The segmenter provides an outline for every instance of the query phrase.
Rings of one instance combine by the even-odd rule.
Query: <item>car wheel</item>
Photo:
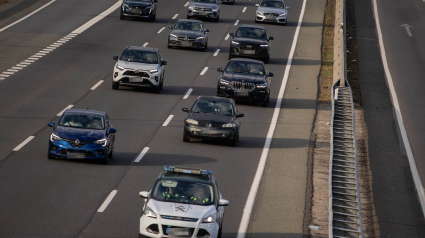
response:
[[[217,238],[221,238],[222,236],[222,226],[220,226],[218,233]]]
[[[187,16],[187,19],[191,19],[191,17],[189,16]]]
[[[119,89],[119,84],[114,82],[112,82],[112,89]]]
[[[163,77],[162,80],[159,86],[159,90],[162,90],[163,88]]]
[[[108,158],[113,158],[113,151],[112,149],[108,155]]]
[[[156,11],[155,14],[153,18],[153,21],[156,20]]]
[[[235,0],[230,4],[233,5],[234,5],[235,1]]]
[[[215,20],[214,18],[214,22],[218,22],[219,20],[219,15]]]
[[[233,59],[232,58],[232,56],[229,52],[229,60]]]
[[[287,24],[287,22],[283,23],[284,26],[288,25]]]
[[[259,106],[263,107],[267,107],[268,101],[267,100],[259,102]]]
[[[120,15],[120,19],[123,20],[124,18],[123,14],[122,16],[123,13],[121,8]]]
[[[107,165],[108,163],[108,156],[104,156],[106,157],[103,159],[101,159],[100,163],[101,161],[101,164]]]
[[[54,158],[49,152],[48,155],[48,159],[54,159]]]
[[[187,134],[186,130],[184,130],[183,137],[183,142],[190,142],[190,137],[187,136]]]
[[[258,23],[259,21],[258,22],[255,18],[255,23]]]
[[[230,144],[232,147],[236,147],[238,141],[239,135],[238,133],[233,139]]]
[[[264,59],[264,63],[267,64],[269,63],[270,56],[268,56],[268,57]]]
[[[153,86],[153,92],[157,94],[161,93],[160,92],[160,86]]]

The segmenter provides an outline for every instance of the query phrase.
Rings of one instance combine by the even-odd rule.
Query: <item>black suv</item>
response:
[[[156,19],[156,15],[157,5],[158,0],[124,0],[121,6],[120,15],[120,19],[125,19],[125,17],[130,17],[134,18],[147,19],[152,22]]]
[[[268,37],[266,28],[262,26],[246,25],[241,25],[237,30],[235,34],[231,33],[229,35],[233,37],[233,39],[230,44],[229,59],[236,57],[241,57],[259,59],[267,63],[269,62],[270,54],[271,40],[275,39],[272,37]]]

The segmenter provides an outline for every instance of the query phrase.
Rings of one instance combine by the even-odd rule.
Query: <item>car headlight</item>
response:
[[[100,145],[102,145],[104,148],[107,144],[107,140],[105,139],[101,139],[96,141],[93,143]]]
[[[212,9],[213,12],[217,12],[219,10],[217,9]]]
[[[269,45],[265,44],[264,45],[260,45],[260,47],[269,47]]]
[[[124,69],[124,67],[117,64],[116,67],[117,69],[122,70]]]
[[[186,119],[186,122],[189,124],[198,125],[198,121],[197,121],[193,119],[190,118]]]
[[[235,41],[231,41],[231,45],[235,47],[237,47],[240,43]]]
[[[147,206],[144,212],[144,215],[151,218],[157,218],[157,214],[149,207]]]
[[[229,81],[222,79],[220,79],[220,84],[224,85],[228,85],[231,83]]]
[[[193,6],[189,6],[188,9],[189,10],[193,10]]]
[[[226,123],[228,124],[224,124],[221,126],[227,128],[234,127],[237,125],[235,123]]]
[[[50,141],[53,142],[53,140],[61,141],[62,139],[62,138],[53,133],[52,133],[50,137]]]
[[[217,214],[215,213],[210,215],[206,217],[205,216],[202,220],[202,223],[211,223],[216,222],[217,218]]]
[[[280,17],[284,17],[288,14],[287,13],[283,13],[278,16]]]
[[[259,88],[263,88],[263,89],[267,87],[267,83],[263,83],[265,84],[257,84],[256,87]]]
[[[177,40],[177,36],[173,34],[170,34],[169,36],[170,40]]]
[[[130,7],[126,4],[123,4],[124,9],[125,8],[129,8]]]
[[[158,69],[153,69],[149,70],[150,73],[154,73],[158,72]]]
[[[259,15],[263,15],[265,14],[261,11],[257,10],[256,13]]]
[[[197,40],[204,40],[206,38],[204,37],[198,37]]]

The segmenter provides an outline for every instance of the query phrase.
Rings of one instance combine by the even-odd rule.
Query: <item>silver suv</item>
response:
[[[207,18],[212,19],[216,22],[220,21],[219,20],[220,4],[222,3],[221,1],[213,0],[190,0],[190,2],[188,6],[187,19],[191,19],[192,17],[201,18]]]

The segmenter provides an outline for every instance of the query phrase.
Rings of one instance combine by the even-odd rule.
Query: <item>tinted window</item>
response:
[[[203,31],[204,29],[202,24],[198,22],[190,22],[180,21],[175,24],[174,29],[188,30],[199,31]]]
[[[211,113],[221,115],[230,116],[234,116],[235,114],[233,105],[230,103],[225,101],[221,101],[201,100],[197,100],[191,110],[196,113]]]
[[[169,180],[159,180],[156,184],[152,192],[152,198],[158,201],[166,201],[182,203],[186,203],[200,205],[212,205],[214,202],[214,194],[213,187],[207,184],[193,182],[189,181]]]
[[[244,27],[240,27],[236,33],[236,37],[252,38],[265,39],[267,38],[266,30],[264,29],[258,28]]]
[[[259,63],[248,62],[244,62],[232,61],[230,62],[229,62],[225,69],[226,74],[227,73],[239,73],[244,74],[261,75],[265,75],[265,70],[263,65]]]
[[[260,5],[262,7],[268,7],[279,8],[283,8],[281,9],[285,8],[284,5],[284,3],[280,1],[262,1]]]
[[[73,127],[88,129],[103,130],[105,127],[105,120],[103,116],[79,114],[73,113],[65,113],[61,118],[61,119],[59,123],[60,126]]]
[[[142,63],[153,64],[158,64],[158,61],[157,56],[155,52],[144,51],[129,49],[128,49],[124,51],[120,59],[120,60],[125,61]]]

